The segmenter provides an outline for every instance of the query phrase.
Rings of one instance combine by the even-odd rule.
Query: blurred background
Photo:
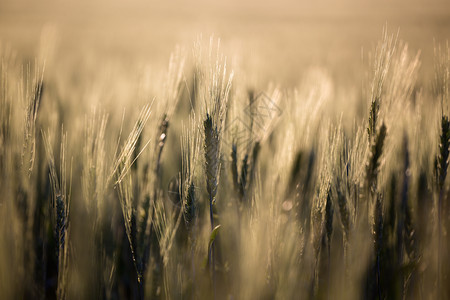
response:
[[[152,142],[139,160],[139,174],[147,174],[147,168],[161,159],[161,172],[147,183],[156,200],[172,191],[173,178],[177,178],[181,168],[180,138],[183,124],[187,124],[193,99],[201,96],[209,81],[199,82],[193,66],[194,43],[201,35],[205,44],[212,35],[221,39],[220,53],[226,53],[230,66],[235,70],[229,118],[245,118],[244,109],[253,98],[253,93],[266,92],[282,110],[282,117],[274,131],[263,129],[261,157],[258,194],[267,205],[257,227],[242,227],[235,212],[234,196],[228,197],[233,183],[230,175],[221,176],[219,211],[226,229],[223,241],[232,254],[224,258],[226,276],[235,290],[245,295],[248,286],[249,295],[264,294],[268,286],[265,272],[260,271],[261,263],[273,249],[280,249],[280,264],[275,266],[276,272],[288,274],[295,283],[288,290],[289,280],[276,287],[280,291],[309,293],[317,274],[312,262],[317,266],[318,257],[307,259],[292,273],[289,268],[298,260],[291,247],[297,247],[297,232],[266,221],[297,226],[288,208],[278,209],[285,196],[300,201],[297,192],[285,193],[284,186],[298,190],[304,176],[305,188],[302,199],[314,198],[316,185],[326,192],[317,199],[322,214],[331,189],[322,177],[332,171],[333,160],[341,156],[339,147],[353,149],[351,158],[336,178],[340,180],[353,164],[352,190],[342,181],[343,190],[359,201],[365,179],[367,150],[366,121],[371,103],[371,82],[381,82],[381,73],[390,68],[383,65],[376,72],[370,68],[374,60],[374,51],[386,26],[385,47],[389,48],[390,35],[398,33],[400,43],[407,43],[409,48],[403,52],[404,44],[393,59],[395,66],[388,74],[381,113],[389,129],[385,147],[388,159],[384,162],[380,186],[386,190],[395,174],[408,174],[410,169],[404,169],[403,137],[409,136],[411,142],[414,182],[422,178],[433,178],[431,163],[438,148],[439,109],[436,94],[431,93],[435,48],[450,39],[450,0],[322,0],[238,1],[175,0],[171,1],[117,0],[0,0],[0,89],[7,85],[7,101],[0,102],[0,108],[15,102],[23,105],[12,105],[16,146],[8,152],[24,159],[22,138],[28,138],[28,123],[23,124],[23,112],[30,114],[37,108],[32,95],[41,95],[37,124],[36,170],[32,178],[15,167],[19,160],[10,161],[2,179],[13,182],[18,178],[17,190],[13,184],[6,195],[22,192],[21,185],[29,188],[29,204],[37,198],[33,229],[41,231],[27,235],[10,230],[10,223],[20,226],[22,221],[5,209],[0,212],[0,275],[0,295],[22,291],[27,277],[37,280],[28,286],[42,288],[42,293],[55,296],[58,265],[51,238],[42,228],[50,228],[51,221],[46,214],[50,196],[46,155],[39,130],[49,133],[49,145],[59,148],[63,132],[68,132],[68,157],[74,157],[74,185],[70,213],[70,240],[73,245],[74,260],[70,260],[68,294],[85,300],[109,288],[118,299],[133,298],[122,295],[138,295],[136,272],[125,230],[121,205],[104,174],[115,159],[114,149],[120,135],[131,131],[144,104],[153,103],[152,114],[142,140]],[[187,247],[173,247],[170,253],[173,263],[164,272],[172,272],[166,284],[171,293],[178,293],[185,280],[189,285],[190,271],[184,261]],[[373,266],[368,263],[372,237],[365,228],[357,227],[354,257],[351,274],[358,279]],[[334,288],[345,300],[358,293],[360,287],[347,291],[341,256],[341,238],[335,238],[333,254],[337,256]],[[36,253],[36,274],[29,275],[26,261],[10,259],[17,251]],[[160,139],[166,139],[162,130],[169,109],[175,110],[167,133],[167,144],[161,157],[156,155]],[[200,247],[191,251],[203,259],[210,233],[209,225],[202,227]],[[436,269],[424,267],[424,287],[434,293]],[[437,239],[433,235],[423,257],[433,266]],[[166,203],[168,220],[176,220],[170,213],[179,211],[180,205],[170,198]],[[252,231],[252,243],[235,243],[233,235],[239,230],[238,241]],[[202,206],[207,204],[205,180],[199,178]],[[302,244],[309,245],[309,230],[302,231]],[[305,209],[300,221],[309,224],[310,213]],[[210,284],[206,275],[197,290]],[[298,174],[288,182],[292,165]],[[400,261],[398,271],[412,268]],[[212,63],[205,60],[201,66],[203,72]],[[239,149],[243,166],[247,154]],[[9,119],[1,116],[0,123],[9,125]],[[44,56],[46,61],[44,76],[41,69]],[[152,244],[158,250],[158,240],[153,237]],[[296,271],[303,280],[299,288]],[[377,57],[387,57],[388,48]],[[301,155],[304,168],[298,172]],[[0,113],[8,116],[8,109],[0,109]],[[430,231],[439,228],[431,221]],[[168,233],[177,226],[168,224]],[[242,255],[235,255],[235,244]],[[179,91],[180,95],[170,96],[172,91]],[[161,272],[152,278],[160,281]],[[38,273],[40,267],[51,271]],[[418,196],[421,204],[427,196]],[[117,268],[117,279],[111,275]],[[337,229],[337,237],[345,235]],[[103,234],[111,239],[103,242]],[[163,285],[151,285],[156,290]],[[231,147],[223,153],[231,154]]]
[[[0,40],[29,57],[35,56],[43,29],[49,27],[56,32],[55,50],[51,59],[57,72],[69,60],[79,68],[86,68],[90,63],[81,65],[80,61],[117,61],[132,68],[146,63],[154,68],[165,67],[170,54],[178,43],[189,50],[198,36],[208,37],[212,34],[221,38],[223,51],[239,61],[239,65],[266,81],[272,81],[285,85],[296,85],[305,69],[313,67],[326,67],[330,74],[337,83],[354,83],[361,75],[360,71],[368,52],[374,49],[385,24],[392,33],[399,30],[401,39],[408,43],[413,54],[420,50],[423,65],[422,76],[429,77],[432,73],[434,40],[441,42],[450,37],[450,2],[437,0],[423,1],[373,1],[369,0],[311,1],[235,1],[222,1],[180,0],[154,3],[150,1],[46,1],[0,0]]]

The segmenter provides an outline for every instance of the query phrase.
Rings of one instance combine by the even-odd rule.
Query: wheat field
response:
[[[151,4],[136,0],[128,5],[118,2],[68,3],[3,1],[0,7],[0,299],[448,299],[450,295],[450,191],[447,176],[450,152],[450,44],[450,7],[437,0],[425,8],[423,1],[400,1],[362,4],[355,0],[345,0],[343,6],[327,1],[316,4],[237,2],[209,4],[199,0],[192,3]]]

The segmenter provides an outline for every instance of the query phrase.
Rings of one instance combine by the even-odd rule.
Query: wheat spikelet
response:
[[[377,46],[373,68],[374,68],[374,76],[372,81],[369,120],[369,124],[367,129],[369,141],[369,144],[375,136],[378,125],[378,118],[383,90],[388,73],[391,65],[392,59],[396,50],[398,36],[389,35],[386,26],[383,31],[382,41]]]
[[[436,167],[437,175],[437,181],[439,190],[443,190],[444,183],[447,175],[447,171],[449,163],[449,157],[450,135],[450,123],[448,117],[444,114],[441,119],[441,132],[440,137],[439,152],[437,158],[437,163]]]
[[[98,214],[99,221],[101,222],[104,202],[104,196],[107,186],[107,167],[105,159],[106,152],[105,137],[107,122],[108,118],[108,114],[99,112],[97,109],[93,109],[91,116],[85,118],[85,124],[83,154],[82,186],[83,196],[86,203],[86,207],[90,210],[95,209],[94,214]]]
[[[233,77],[233,73],[228,74],[226,67],[225,57],[219,54],[220,41],[217,42],[217,47],[213,48],[213,38],[211,38],[210,43],[207,63],[205,73],[198,68],[196,74],[200,80],[201,90],[201,97],[203,100],[203,105],[201,115],[203,118],[204,148],[205,167],[207,191],[209,198],[209,210],[211,229],[212,235],[214,232],[214,220],[213,209],[216,197],[219,180],[221,164],[221,145],[223,138],[223,131],[230,91]],[[211,271],[214,296],[216,291],[215,284],[214,241],[209,249],[209,259]],[[196,54],[201,58],[201,48],[198,48]],[[197,59],[197,66],[201,66],[201,60]]]
[[[371,147],[370,158],[366,168],[366,177],[367,187],[373,194],[376,190],[377,178],[379,172],[380,162],[383,151],[383,147],[386,136],[386,127],[383,122],[380,128],[378,133]]]
[[[233,184],[234,189],[237,194],[239,190],[239,185],[238,180],[239,182],[238,175],[238,166],[237,151],[237,147],[236,143],[233,143],[232,146],[231,158],[232,158],[231,168]]]
[[[247,153],[243,158],[242,162],[240,176],[239,185],[239,189],[241,197],[243,200],[245,198],[248,186],[247,187],[248,173],[248,167],[249,169],[248,161],[249,157]]]
[[[190,117],[188,127],[183,127],[181,140],[182,160],[182,184],[181,188],[182,190],[181,194],[182,196],[184,217],[187,228],[191,230],[195,224],[195,220],[197,215],[197,202],[195,190],[194,180],[196,173],[196,166],[198,162],[200,150],[200,135],[197,127],[197,123],[194,117]]]
[[[218,128],[214,126],[211,116],[208,113],[206,117],[203,124],[204,128],[204,144],[205,166],[206,179],[207,187],[207,191],[209,195],[211,204],[214,200],[217,192],[218,180],[220,165],[220,144],[219,133]]]
[[[133,205],[133,193],[132,189],[133,185],[131,175],[129,171],[134,162],[132,159],[137,142],[150,116],[151,110],[151,105],[145,105],[142,109],[134,126],[120,153],[116,159],[113,165],[108,182],[114,177],[117,190],[122,210],[126,232],[133,258],[133,262],[135,266],[138,278],[138,282],[141,283],[143,279],[143,267],[140,262],[141,257],[138,256],[136,241],[137,241],[137,232],[135,220],[135,208]]]

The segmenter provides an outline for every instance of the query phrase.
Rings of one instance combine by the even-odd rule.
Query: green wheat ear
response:
[[[378,133],[371,147],[370,158],[366,171],[366,178],[368,187],[373,193],[376,189],[376,183],[380,165],[380,162],[387,130],[385,124],[383,123],[380,128]]]
[[[439,189],[442,190],[446,178],[449,161],[448,160],[449,156],[450,136],[450,123],[448,117],[445,115],[443,115],[441,121],[441,131],[439,148],[439,152],[436,163],[436,168],[437,181]]]
[[[327,237],[328,249],[330,249],[331,243],[331,239],[333,231],[333,220],[334,210],[332,201],[331,196],[331,190],[330,188],[327,194],[325,212],[325,228]]]
[[[246,154],[242,161],[240,177],[239,184],[239,190],[241,197],[241,199],[244,199],[245,194],[246,195],[247,184],[247,180],[248,166],[249,168],[248,161],[248,154]]]
[[[339,189],[337,191],[337,199],[339,208],[340,218],[345,234],[348,235],[350,230],[350,214],[347,203],[347,198],[343,192]]]
[[[197,213],[197,208],[194,183],[193,185],[192,181],[188,188],[184,203],[183,212],[185,222],[188,229],[190,231],[194,225]]]
[[[367,129],[369,142],[371,141],[376,134],[376,129],[378,116],[380,105],[380,99],[377,97],[372,101],[369,114],[369,122],[368,127]]]
[[[236,193],[238,192],[239,188],[238,178],[237,153],[237,147],[235,143],[233,143],[232,146],[231,159],[232,157],[231,169],[233,184],[234,189]]]
[[[210,197],[210,201],[213,202],[215,198],[217,191],[218,180],[217,179],[219,168],[220,149],[219,146],[219,133],[217,127],[213,123],[211,115],[207,114],[206,118],[204,121],[204,127],[205,141],[204,148],[205,154],[206,174],[207,190]]]

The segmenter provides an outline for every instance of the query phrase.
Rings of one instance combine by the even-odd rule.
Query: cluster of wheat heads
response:
[[[0,83],[0,240],[0,297],[4,299],[24,298],[189,299],[233,298],[237,299],[360,298],[445,298],[449,296],[449,196],[447,175],[449,160],[450,130],[449,114],[450,54],[448,45],[435,48],[435,79],[429,84],[419,83],[420,55],[412,53],[398,37],[385,31],[372,58],[363,100],[353,92],[341,93],[326,70],[317,68],[307,72],[297,89],[282,90],[272,85],[258,87],[238,65],[231,68],[216,39],[205,45],[200,39],[195,45],[192,58],[183,48],[176,48],[163,75],[137,77],[117,74],[123,98],[110,107],[102,98],[114,99],[109,90],[92,85],[85,89],[63,90],[64,83],[44,72],[45,60],[22,64],[16,53],[5,47],[1,48]],[[73,105],[63,98],[70,92],[90,99],[72,113]]]

